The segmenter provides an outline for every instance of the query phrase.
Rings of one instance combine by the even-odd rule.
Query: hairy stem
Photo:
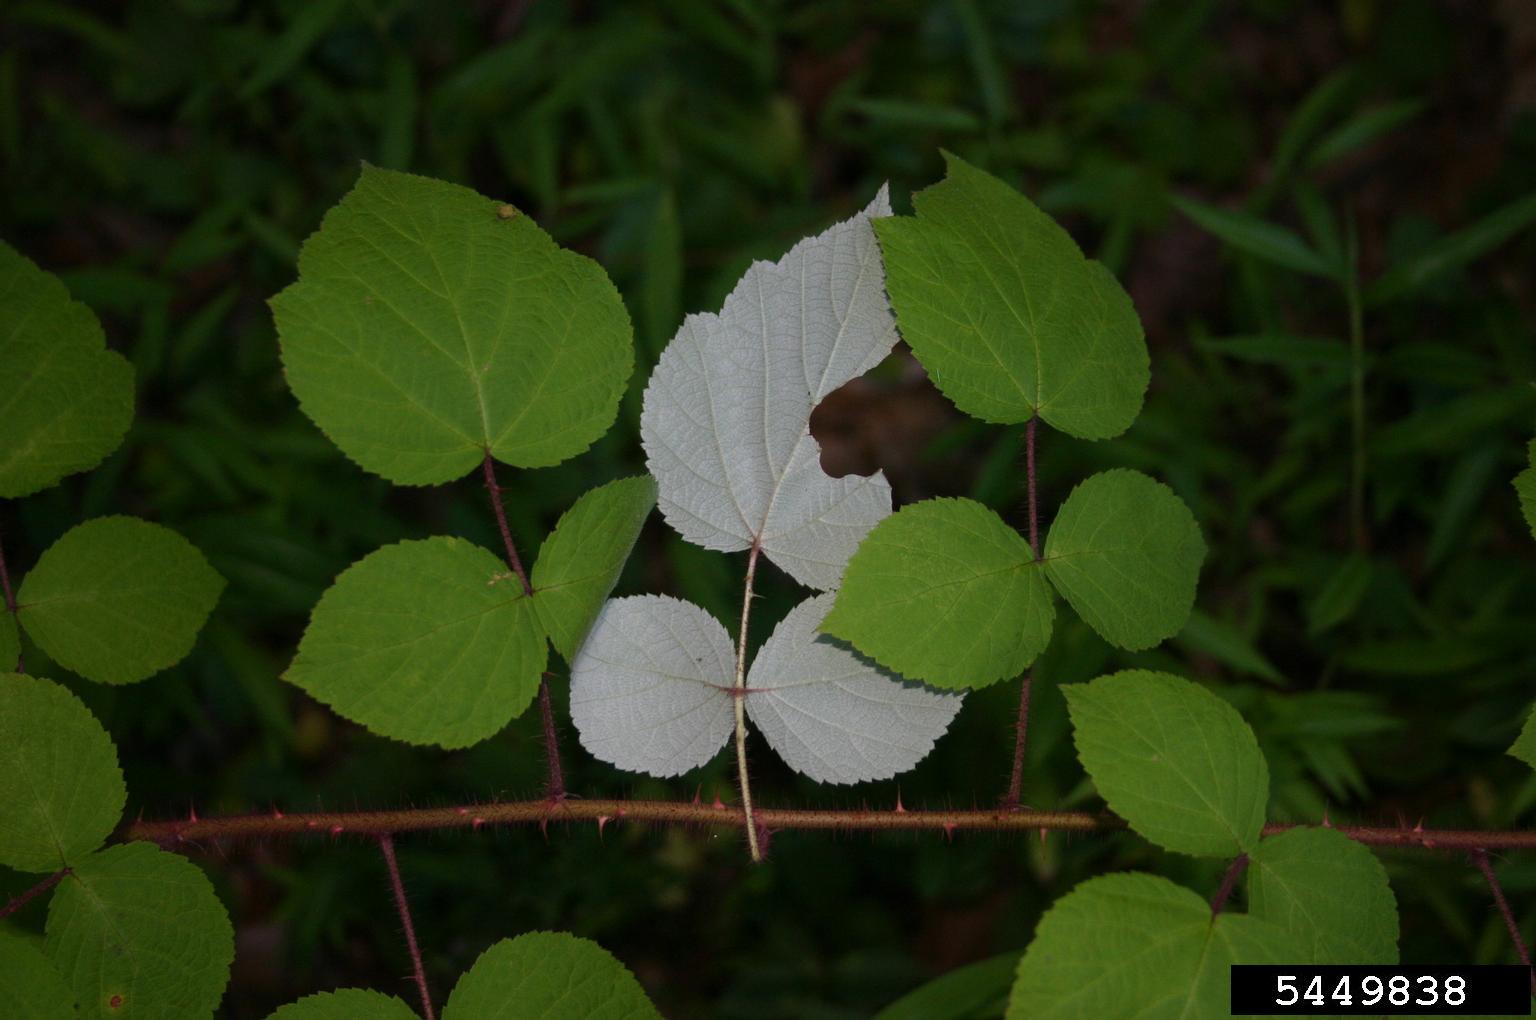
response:
[[[525,596],[530,596],[534,593],[519,556],[511,534],[502,497],[503,489],[498,483],[494,461],[488,451],[483,462],[483,470],[485,481],[504,546],[507,561],[522,585]]]
[[[733,684],[735,745],[740,793],[750,855],[753,862],[761,862],[762,855],[751,797],[746,742],[746,716],[745,711],[746,663],[749,624],[756,568],[760,552],[760,543],[754,542],[749,553],[745,575],[744,593]]]
[[[1513,912],[1489,860],[1486,849],[1479,847],[1471,851],[1469,855],[1475,865],[1485,878],[1504,921],[1521,963],[1532,973],[1532,992],[1536,995],[1536,970],[1532,970],[1532,961]]]
[[[547,773],[546,780],[546,794],[551,801],[560,801],[566,797],[566,792],[562,764],[559,751],[558,734],[549,691],[548,677],[541,677],[539,695],[539,699],[544,742]]]
[[[4,603],[4,610],[14,617],[18,616],[18,609],[10,579],[4,554],[3,541],[3,536],[0,536],[0,593],[3,593]],[[15,668],[16,672],[21,673],[25,671],[23,657],[19,649]]]
[[[1211,902],[1211,911],[1213,916],[1220,914],[1230,897],[1249,862],[1249,856],[1243,852],[1232,860],[1214,897]]]
[[[487,451],[482,464],[485,483],[503,542],[505,557],[521,584],[525,595],[531,598],[533,590],[513,540],[506,514],[502,496],[504,489],[499,485],[493,457]],[[557,731],[549,694],[547,678],[540,678],[539,702],[544,739],[547,776],[547,793],[551,800],[562,800],[566,795]]]
[[[1358,239],[1352,215],[1348,223],[1345,292],[1349,321],[1350,355],[1351,470],[1349,492],[1349,518],[1352,547],[1357,551],[1363,551],[1367,544],[1365,513],[1366,435],[1364,337],[1363,308],[1358,271]]]
[[[11,898],[4,907],[0,907],[0,920],[7,918],[25,906],[34,899],[56,886],[69,873],[71,869],[65,868],[49,876],[17,896]]]
[[[732,828],[746,826],[745,815],[722,804],[664,800],[569,799],[553,806],[547,799],[396,810],[291,814],[280,813],[133,823],[124,829],[123,838],[149,840],[168,846],[202,840],[317,834],[335,837],[348,833],[366,835],[442,829],[479,829],[488,825],[545,824],[550,821],[609,823],[619,821]],[[1022,810],[962,810],[760,808],[753,813],[758,826],[785,830],[904,831],[1115,832],[1125,829],[1125,823],[1111,814]],[[1440,830],[1411,827],[1332,826],[1339,832],[1366,845],[1469,851],[1476,849],[1536,849],[1536,830]],[[1272,823],[1263,829],[1266,836],[1287,831],[1292,825]]]
[[[413,967],[414,980],[417,986],[426,1020],[435,1020],[433,1007],[411,915],[393,844],[393,837],[389,834],[384,834],[379,837],[379,845],[386,864],[396,906],[403,928]]]
[[[1021,802],[1023,774],[1032,691],[1033,673],[1031,669],[1022,679],[1015,728],[1014,748],[1008,787],[1000,802],[1006,807],[1017,808]],[[1039,561],[1038,512],[1036,455],[1038,414],[1026,423],[1025,435],[1029,541],[1035,559]]]

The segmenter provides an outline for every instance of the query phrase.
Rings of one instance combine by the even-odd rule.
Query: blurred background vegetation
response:
[[[447,178],[517,204],[614,275],[634,316],[639,366],[617,428],[589,453],[557,469],[503,473],[525,560],[573,498],[595,484],[644,469],[636,433],[640,387],[685,312],[714,309],[743,268],[860,207],[886,178],[897,201],[941,175],[941,146],[1007,178],[1061,219],[1131,290],[1153,350],[1153,384],[1143,416],[1125,439],[1091,445],[1042,431],[1044,515],[1093,469],[1131,465],[1168,480],[1194,509],[1211,547],[1194,621],[1162,650],[1115,653],[1080,626],[1062,626],[1040,666],[1024,800],[1035,807],[1095,807],[1071,750],[1058,685],[1135,663],[1200,677],[1241,708],[1270,756],[1275,818],[1498,828],[1536,825],[1536,779],[1503,753],[1536,693],[1536,554],[1509,487],[1535,425],[1536,6],[1524,0],[1016,0],[498,2],[131,0],[96,5],[14,0],[0,7],[0,232],[93,307],[137,370],[141,408],[128,442],[102,469],[0,510],[9,556],[19,572],[75,521],[122,510],[172,525],[200,545],[231,585],[194,655],[178,668],[128,689],[74,683],[122,747],[133,816],[423,804],[539,795],[542,780],[536,712],[478,748],[452,754],[391,744],[344,723],[279,680],[316,598],[343,567],[385,542],[446,532],[496,545],[484,492],[469,480],[439,489],[397,490],[348,463],[299,412],[282,379],[266,299],[293,279],[296,247],[368,162]],[[493,939],[553,927],[593,936],[633,967],[669,1017],[863,1018],[935,974],[1024,947],[1043,907],[1088,874],[1134,866],[1214,889],[1220,867],[1164,855],[1131,838],[780,834],[768,864],[752,869],[735,837],[620,825],[409,836],[399,850],[438,997]],[[207,866],[237,924],[237,970],[223,1012],[250,1018],[309,990],[365,984],[408,997],[408,964],[375,846],[318,840],[203,847],[191,855]],[[967,493],[1022,521],[1021,431],[963,419],[902,354],[828,399],[812,423],[835,473],[885,468],[902,500]],[[1006,783],[1016,682],[975,693],[934,756],[898,782],[818,789],[761,752],[755,766],[763,803],[989,806]],[[1408,962],[1513,961],[1478,875],[1449,854],[1389,852]],[[653,517],[619,590],[675,592],[733,619],[743,563],[684,545]],[[566,723],[564,749],[573,788],[594,795],[734,797],[726,757],[676,783],[621,774],[586,757]],[[1360,309],[1364,473],[1359,528],[1352,526],[1351,308]],[[1517,856],[1499,866],[1529,935],[1536,934],[1536,860]],[[799,594],[774,573],[757,639]],[[967,1016],[998,1014],[985,993]],[[0,894],[29,882],[0,872]]]

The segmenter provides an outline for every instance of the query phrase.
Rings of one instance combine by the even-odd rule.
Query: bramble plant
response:
[[[1372,845],[1461,850],[1490,884],[1522,959],[1530,963],[1487,851],[1536,845],[1536,832],[1275,825],[1266,755],[1236,706],[1197,682],[1157,669],[1129,669],[1063,687],[1078,759],[1110,813],[1041,810],[1020,801],[1035,662],[1051,641],[1058,596],[1109,644],[1145,651],[1186,630],[1207,545],[1193,514],[1173,488],[1139,470],[1111,469],[1080,478],[1042,533],[1036,479],[1042,424],[1081,441],[1114,440],[1140,414],[1151,372],[1139,318],[1116,278],[1019,191],[952,155],[947,177],[913,197],[914,215],[895,216],[885,187],[858,213],[746,270],[718,310],[686,317],[643,387],[638,425],[650,475],[611,481],[575,498],[526,570],[509,523],[497,466],[536,469],[579,456],[613,426],[634,367],[631,323],[617,291],[597,262],[561,247],[524,212],[456,185],[369,166],[300,251],[297,281],[271,300],[287,381],[305,413],[360,468],[399,486],[482,484],[503,548],[440,535],[384,545],[344,570],[316,604],[285,678],[345,718],[395,742],[454,749],[487,741],[538,701],[547,773],[543,798],[478,805],[135,821],[109,846],[127,800],[115,746],[96,716],[65,687],[25,669],[32,650],[91,682],[130,685],[184,658],[225,586],[198,550],[166,527],[120,515],[80,523],[43,554],[13,589],[1,554],[0,682],[0,865],[47,876],[2,912],[51,896],[43,937],[0,928],[0,997],[12,1017],[210,1016],[222,1000],[235,950],[232,925],[206,876],[176,851],[241,837],[315,834],[375,841],[389,875],[422,1016],[436,1015],[395,850],[395,837],[416,830],[617,819],[739,828],[755,862],[783,829],[1133,832],[1161,850],[1226,867],[1214,901],[1152,873],[1107,873],[1081,882],[1047,911],[1022,957],[977,964],[893,1004],[884,1016],[940,1016],[955,988],[1007,989],[1007,1017],[1227,1016],[1231,963],[1386,964],[1398,962],[1398,903]],[[0,245],[0,362],[12,383],[0,400],[0,497],[21,498],[95,466],[121,441],[133,410],[132,368],[105,347],[100,325],[52,276]],[[885,475],[829,475],[809,421],[823,399],[882,363],[904,339],[943,395],[978,420],[1023,427],[1028,533],[974,500],[935,497],[894,509]],[[763,805],[753,800],[749,754],[754,730],[793,770],[826,785],[885,779],[917,767],[963,709],[964,692],[1019,678],[1010,781],[992,809],[827,810]],[[442,1017],[656,1017],[638,980],[595,942],[539,931],[497,941],[454,985]],[[745,557],[735,634],[701,606],[658,593],[609,598],[654,506],[694,546]],[[739,803],[578,797],[564,782],[549,648],[568,665],[571,716],[585,750],[620,769],[667,778],[699,768],[733,741]],[[417,1016],[399,997],[345,988],[309,996],[272,1014],[281,1020]],[[809,591],[749,659],[756,578],[769,562]],[[1516,494],[1536,534],[1536,441]],[[1511,753],[1536,766],[1536,735],[1530,722]],[[1283,257],[1308,272],[1307,249],[1280,244]],[[1234,223],[1189,206],[1220,234]],[[1247,910],[1228,909],[1241,884]]]

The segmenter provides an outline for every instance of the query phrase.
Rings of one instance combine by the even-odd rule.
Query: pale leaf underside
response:
[[[646,596],[609,601],[572,666],[571,712],[584,745],[592,754],[621,768],[662,776],[676,775],[705,763],[722,747],[732,731],[734,651],[723,626],[697,606],[666,597]],[[746,711],[771,745],[794,769],[820,782],[849,783],[886,778],[910,768],[925,756],[959,710],[960,698],[901,681],[816,630],[832,603],[829,595],[807,600],[790,613],[765,643],[746,680]]]
[[[758,544],[770,559],[804,584],[823,590],[835,587],[848,558],[870,528],[890,512],[890,489],[882,474],[830,478],[821,468],[819,446],[809,433],[810,411],[830,392],[873,367],[887,355],[898,337],[884,291],[884,275],[870,220],[890,213],[884,188],[864,212],[796,245],[778,263],[754,263],[717,313],[690,315],[661,357],[645,392],[641,434],[651,471],[660,485],[660,506],[669,523],[686,539],[707,549],[733,552]]]

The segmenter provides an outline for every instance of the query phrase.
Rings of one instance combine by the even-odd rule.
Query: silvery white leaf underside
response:
[[[718,312],[690,315],[663,353],[646,389],[642,417],[642,441],[660,492],[659,505],[669,523],[686,539],[710,550],[737,551],[759,543],[769,558],[801,582],[823,591],[836,587],[848,558],[867,532],[890,512],[890,489],[882,474],[833,479],[821,470],[819,446],[809,433],[810,410],[829,393],[878,364],[891,350],[898,336],[884,289],[884,271],[870,219],[890,215],[888,193],[884,187],[863,212],[795,245],[778,263],[753,263]]]
[[[576,658],[571,675],[571,712],[584,746],[597,757],[618,767],[664,777],[676,775],[705,763],[725,744],[733,728],[733,647],[723,627],[699,606],[666,597],[641,596],[611,600],[604,608]],[[783,620],[763,646],[747,677],[746,712],[771,746],[793,768],[817,781],[842,784],[887,778],[910,769],[926,755],[954,718],[963,698],[959,693],[942,693],[897,678],[815,630],[832,605],[831,596],[818,596],[801,603]]]

